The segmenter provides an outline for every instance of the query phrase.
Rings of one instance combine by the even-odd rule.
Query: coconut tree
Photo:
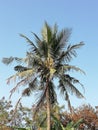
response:
[[[57,95],[55,89],[57,87],[58,87],[63,95],[64,95],[65,99],[68,103],[68,105],[71,111],[71,105],[69,97],[69,92],[73,93],[79,98],[83,98],[83,96],[81,92],[76,88],[75,84],[78,83],[82,86],[82,84],[75,78],[71,76],[70,76],[69,72],[72,70],[79,71],[83,73],[84,73],[81,69],[75,66],[69,65],[70,61],[75,57],[77,56],[76,50],[80,48],[80,47],[84,45],[84,43],[82,42],[72,45],[68,43],[71,32],[71,29],[66,28],[61,30],[62,31],[58,31],[58,28],[56,24],[52,27],[46,22],[45,22],[44,26],[42,29],[41,33],[41,37],[38,37],[35,33],[31,32],[35,38],[35,43],[26,36],[22,34],[19,35],[22,37],[28,42],[30,46],[30,50],[26,53],[26,57],[24,58],[13,57],[7,58],[3,58],[3,63],[8,65],[14,61],[16,61],[18,65],[14,67],[15,72],[16,71],[15,75],[12,76],[8,78],[7,83],[9,83],[13,80],[17,82],[15,87],[11,90],[11,96],[19,86],[25,86],[27,87],[23,89],[22,95],[29,96],[33,90],[34,93],[36,89],[37,93],[39,93],[39,99],[36,106],[35,112],[37,112],[40,107],[45,103],[47,104],[47,130],[50,130],[50,125],[51,119],[50,115],[52,105],[56,102],[57,102]],[[56,86],[55,81],[57,81],[59,85]]]

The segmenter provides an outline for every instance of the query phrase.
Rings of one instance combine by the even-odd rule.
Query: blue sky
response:
[[[71,28],[72,28],[72,32],[71,37],[69,42],[73,44],[79,43],[80,41],[84,41],[85,45],[85,46],[78,50],[78,56],[70,63],[77,66],[83,69],[86,73],[86,75],[76,74],[76,73],[72,75],[76,76],[84,85],[85,89],[85,93],[84,95],[86,99],[82,100],[78,99],[74,97],[71,97],[71,101],[73,106],[77,106],[82,104],[85,103],[90,104],[94,106],[98,105],[98,89],[97,91],[98,85],[98,73],[97,75],[98,69],[98,62],[97,58],[98,54],[98,2],[97,0],[43,0],[1,0],[0,3],[0,90],[0,98],[5,95],[7,99],[9,95],[9,92],[14,85],[15,84],[7,85],[6,84],[6,79],[14,73],[13,69],[13,65],[11,66],[5,66],[1,61],[3,57],[7,57],[12,56],[22,57],[25,56],[25,52],[29,49],[25,41],[18,35],[21,33],[26,35],[31,38],[32,36],[30,32],[32,31],[40,35],[40,31],[44,23],[44,21],[47,21],[50,25],[54,25],[54,23],[58,23],[59,30],[66,27]],[[18,96],[19,96],[18,91],[17,94],[13,96],[13,100],[15,103]],[[30,99],[27,98],[23,100],[25,104],[29,102]],[[64,103],[61,98],[60,97],[59,101]]]

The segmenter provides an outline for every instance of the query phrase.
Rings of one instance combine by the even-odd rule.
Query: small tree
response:
[[[26,127],[26,128],[29,127],[29,129],[32,125],[32,112],[30,108],[26,107],[24,107],[20,102],[18,105],[17,109],[14,109],[14,106],[13,106],[11,101],[7,101],[4,97],[0,100],[0,130],[12,128],[18,128],[16,129]]]
[[[0,101],[0,125],[2,126],[9,125],[10,120],[11,118],[10,114],[9,114],[12,107],[11,102],[12,101],[8,101],[4,99],[6,98],[4,96]]]
[[[87,105],[86,104],[82,105],[77,108],[73,108],[73,113],[70,113],[66,112],[62,113],[61,118],[62,123],[65,128],[69,123],[70,125],[70,122],[73,122],[74,124],[78,122],[80,120],[81,121],[78,126],[78,129],[80,130],[84,130],[86,128],[91,130],[95,130],[98,126],[98,116],[96,111],[91,105]]]
[[[75,109],[73,116],[73,120],[76,121],[80,119],[83,119],[83,122],[80,126],[80,128],[85,128],[86,127],[92,130],[96,129],[95,128],[98,124],[98,117],[96,112],[94,108],[90,105],[85,105],[85,104],[79,107],[80,108]]]

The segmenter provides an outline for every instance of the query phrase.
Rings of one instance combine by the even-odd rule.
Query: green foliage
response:
[[[59,130],[75,130],[80,127],[79,126],[83,121],[83,119],[81,119],[76,122],[70,121],[72,122],[68,123],[66,127],[64,127],[61,123],[61,129]],[[56,129],[55,128],[55,130],[56,130]]]
[[[70,124],[69,122],[65,128],[62,126],[62,130],[77,130],[75,129],[79,128],[79,126],[83,121],[83,119],[81,119],[76,122],[71,121]]]
[[[3,97],[0,101],[0,123],[1,125],[5,124],[3,125],[7,124],[9,124],[7,123],[11,120],[10,111],[11,107],[12,109],[11,101],[9,101],[5,100],[5,97]]]
[[[32,121],[32,114],[31,109],[27,107],[23,107],[21,103],[19,105],[18,103],[17,109],[15,108],[14,110],[14,106],[13,106],[11,101],[7,101],[4,97],[0,100],[0,123],[1,127],[4,126],[8,126],[13,127],[17,126],[18,127],[27,127],[27,126],[31,127]]]

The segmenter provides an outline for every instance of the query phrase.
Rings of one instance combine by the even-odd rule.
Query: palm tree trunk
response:
[[[46,88],[47,86],[46,94],[47,106],[47,130],[50,130],[51,128],[51,121],[50,117],[51,119],[50,114],[50,99],[49,92],[49,88],[48,83],[49,85],[49,81],[48,79],[46,84],[47,84]]]

